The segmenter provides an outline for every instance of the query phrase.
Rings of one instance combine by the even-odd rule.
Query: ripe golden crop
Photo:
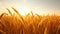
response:
[[[31,12],[32,16],[29,14],[28,14],[24,17],[21,15],[19,13],[15,8],[12,8],[16,13],[18,16],[15,16],[15,15],[11,13],[9,9],[7,9],[9,13],[11,16],[10,16],[6,13],[2,13],[0,16],[0,34],[60,34],[60,16],[55,15],[53,16],[54,15],[48,16],[42,16],[35,14],[37,15],[33,15]]]

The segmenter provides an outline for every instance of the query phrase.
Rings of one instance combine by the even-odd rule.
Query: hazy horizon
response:
[[[48,14],[48,13],[52,13],[55,12],[56,14],[60,14],[60,0],[0,0],[0,12],[1,10],[5,10],[5,8],[9,8],[9,7],[15,7],[16,9],[21,10],[22,9],[22,10],[26,10],[27,11],[27,10],[29,11],[32,10],[34,12],[39,14]],[[23,8],[23,9],[22,8]]]

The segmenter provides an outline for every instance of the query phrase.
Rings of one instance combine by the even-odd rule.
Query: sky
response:
[[[0,0],[0,10],[2,10],[6,8],[7,7],[14,7],[21,11],[24,10],[26,11],[24,12],[32,10],[34,12],[40,14],[44,14],[48,13],[46,14],[55,12],[56,14],[60,14],[60,0]]]

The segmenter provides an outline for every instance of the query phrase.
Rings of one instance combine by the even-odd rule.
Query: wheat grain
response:
[[[9,15],[6,13],[2,13],[0,17],[0,19],[5,15]]]
[[[12,15],[11,11],[7,8],[6,8],[8,11],[10,15]]]

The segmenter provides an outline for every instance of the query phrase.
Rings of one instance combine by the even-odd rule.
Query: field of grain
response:
[[[24,18],[22,15],[19,14],[19,12],[15,8],[12,8],[15,11],[15,14],[12,14],[9,9],[7,9],[10,15],[7,14],[7,13],[3,13],[0,15],[0,34],[60,34],[60,16],[57,16],[57,15],[50,15],[50,16],[48,15],[47,16],[41,16],[37,14],[36,15],[33,15],[33,13],[31,13],[32,15],[28,14]],[[16,15],[15,15],[16,14]]]

